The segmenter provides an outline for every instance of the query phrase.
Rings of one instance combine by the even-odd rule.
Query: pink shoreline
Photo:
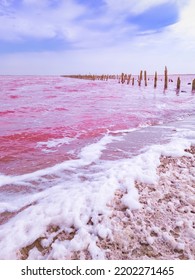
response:
[[[103,221],[112,231],[112,238],[99,239],[97,246],[105,252],[105,259],[110,260],[139,260],[148,259],[171,260],[184,260],[195,259],[195,168],[195,147],[191,147],[188,151],[190,156],[176,157],[177,158],[161,156],[160,160],[161,164],[157,167],[157,172],[159,179],[156,184],[147,184],[136,181],[135,185],[139,193],[139,200],[142,206],[141,209],[132,211],[126,208],[121,201],[121,197],[125,194],[120,190],[116,190],[114,199],[110,202],[109,207],[112,212],[111,217],[102,217]],[[34,248],[38,250],[43,257],[51,251],[52,243],[49,247],[45,247],[41,244],[44,237],[40,237],[31,244],[21,249],[18,253],[18,259],[27,259],[31,250]],[[60,240],[71,240],[74,238],[76,231],[69,233],[62,231],[59,234],[59,228],[52,225],[48,232],[54,236],[53,241]],[[91,256],[87,249],[82,251],[70,252],[66,259],[91,259]]]

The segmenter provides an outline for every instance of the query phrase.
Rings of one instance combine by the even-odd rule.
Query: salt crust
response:
[[[195,259],[195,174],[194,170],[195,166],[195,147],[191,147],[187,152],[191,153],[194,156],[190,157],[183,156],[175,158],[171,157],[161,156],[160,160],[160,164],[156,170],[160,180],[155,184],[148,184],[136,182],[136,187],[139,191],[140,201],[142,205],[141,209],[134,211],[124,208],[119,198],[123,196],[123,192],[119,190],[115,193],[115,197],[113,201],[113,214],[110,220],[113,230],[113,241],[101,240],[98,245],[106,250],[106,259],[182,259]]]

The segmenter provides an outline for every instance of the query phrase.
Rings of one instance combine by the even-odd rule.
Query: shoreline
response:
[[[154,184],[147,184],[136,181],[134,186],[138,189],[139,195],[139,200],[141,204],[141,209],[131,211],[122,204],[121,199],[124,194],[121,190],[117,190],[113,199],[108,206],[112,213],[110,217],[102,217],[104,222],[112,231],[112,237],[100,238],[97,242],[97,246],[105,252],[105,260],[191,260],[195,259],[195,174],[195,146],[191,146],[190,149],[185,150],[190,155],[181,157],[161,156],[160,160],[160,164],[157,168],[158,182]],[[31,249],[36,249],[43,254],[48,254],[52,246],[46,247],[42,247],[42,236],[31,244],[21,249],[18,255],[19,259],[27,259]],[[72,240],[76,234],[76,230],[68,234],[63,231],[57,233],[59,229],[51,227],[50,231],[55,237],[53,241],[60,240]],[[69,252],[67,259],[74,260],[90,260],[92,258],[87,248],[82,251]]]

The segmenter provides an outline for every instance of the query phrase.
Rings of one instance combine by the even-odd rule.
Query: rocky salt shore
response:
[[[160,160],[161,164],[158,166],[157,173],[159,177],[158,183],[152,185],[136,182],[136,186],[139,191],[140,201],[143,207],[139,210],[132,211],[125,209],[120,199],[124,194],[120,191],[116,191],[113,203],[113,215],[110,221],[113,229],[113,237],[112,241],[104,240],[99,241],[99,246],[106,251],[106,259],[117,259],[121,260],[128,259],[157,259],[161,260],[174,259],[179,259],[184,260],[191,259],[195,259],[195,147],[191,147],[188,151],[190,156],[184,156],[179,158],[167,157],[162,156]]]

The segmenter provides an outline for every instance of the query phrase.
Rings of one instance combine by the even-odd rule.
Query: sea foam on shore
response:
[[[171,142],[161,145],[153,145],[138,155],[131,158],[122,159],[115,162],[111,161],[100,161],[99,171],[88,158],[88,150],[84,149],[78,162],[81,168],[96,168],[96,174],[90,173],[81,179],[77,163],[77,173],[74,174],[71,182],[72,186],[61,184],[51,187],[31,196],[27,207],[15,209],[15,215],[0,228],[0,258],[5,259],[25,258],[32,259],[140,259],[154,258],[165,259],[170,258],[193,259],[194,255],[194,170],[194,148],[189,147],[195,143],[195,132],[185,129],[176,133]],[[93,160],[98,161],[104,149],[110,142],[102,138],[95,147],[97,152]],[[54,168],[56,174],[63,171],[62,166],[60,165]],[[43,172],[43,174],[34,174],[37,176],[48,175]],[[11,210],[11,202],[6,208]],[[26,180],[32,179],[30,174]],[[23,185],[27,177],[24,177]],[[81,160],[85,154],[84,161]]]

